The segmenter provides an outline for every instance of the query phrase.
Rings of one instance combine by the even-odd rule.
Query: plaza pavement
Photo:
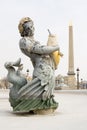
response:
[[[30,114],[17,115],[12,113],[12,109],[9,103],[8,99],[9,95],[8,96],[9,91],[7,90],[0,90],[0,130],[87,130],[87,90],[69,90],[62,91],[64,90],[57,91],[53,94],[55,94],[55,100],[59,102],[59,106],[57,110],[56,110],[54,114],[44,115],[28,115]]]

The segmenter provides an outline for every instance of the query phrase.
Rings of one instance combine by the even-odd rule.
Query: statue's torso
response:
[[[39,42],[35,41],[31,39],[27,38],[25,38],[25,37],[21,39],[19,44],[20,44],[21,47],[23,43],[24,44],[25,43],[27,47],[27,49],[23,49],[20,47],[23,53],[29,57],[30,57],[31,60],[34,67],[38,67],[39,64],[42,64],[51,66],[52,69],[54,69],[54,64],[53,60],[50,56],[50,55],[41,54],[33,53],[31,52],[31,48],[33,48],[37,46],[37,44],[40,45]]]
[[[53,59],[49,56],[51,55],[41,54],[31,52],[31,48],[33,47],[33,48],[37,46],[37,44],[41,45],[39,43],[33,40],[26,38],[21,38],[23,39],[19,41],[21,42],[18,44],[20,44],[20,48],[24,54],[28,56],[28,58],[29,56],[31,60],[34,67],[33,76],[33,77],[37,77],[41,80],[45,80],[42,82],[47,82],[49,77],[51,76],[52,78],[54,75],[54,68],[55,70],[54,65]],[[25,43],[26,44],[26,48],[25,49],[23,48],[22,50],[22,44],[24,44]],[[23,42],[24,40],[24,43]]]

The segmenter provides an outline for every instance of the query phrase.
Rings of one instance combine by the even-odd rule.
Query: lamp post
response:
[[[29,69],[27,69],[26,72],[27,72],[26,76],[28,79],[29,73]]]
[[[77,73],[77,89],[79,89],[79,70],[80,72],[79,68],[76,69]]]
[[[83,79],[81,77],[81,89],[83,89]]]

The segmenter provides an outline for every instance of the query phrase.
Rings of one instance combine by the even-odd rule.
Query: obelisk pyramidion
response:
[[[74,69],[74,55],[73,42],[73,27],[71,22],[69,25],[69,53],[68,57],[69,55],[68,64],[68,84],[71,89],[74,89],[75,87],[76,81]]]

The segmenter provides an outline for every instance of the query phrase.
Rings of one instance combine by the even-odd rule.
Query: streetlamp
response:
[[[80,72],[79,68],[76,69],[77,73],[77,89],[79,89],[79,70]]]
[[[29,69],[27,69],[26,72],[27,72],[26,76],[28,79],[29,73]]]
[[[83,79],[81,77],[81,89],[83,89]]]

